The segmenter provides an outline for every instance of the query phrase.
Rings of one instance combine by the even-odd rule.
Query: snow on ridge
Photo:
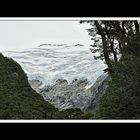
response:
[[[47,85],[51,85],[55,84],[56,80],[60,79],[64,79],[68,81],[68,83],[70,83],[75,79],[82,80],[87,79],[89,83],[86,88],[87,88],[96,81],[97,78],[102,74],[103,74],[103,69],[107,68],[106,67],[106,65],[102,63],[104,62],[98,60],[94,60],[93,55],[90,51],[88,46],[84,46],[80,44],[71,45],[61,44],[51,44],[53,45],[48,44],[47,47],[45,45],[41,45],[40,47],[31,48],[23,50],[18,52],[19,51],[11,51],[3,52],[5,56],[11,57],[19,63],[27,75],[29,80],[40,80],[43,84]]]

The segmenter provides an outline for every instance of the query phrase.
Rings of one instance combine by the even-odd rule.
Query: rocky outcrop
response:
[[[91,98],[89,103],[84,107],[83,111],[91,112],[95,112],[94,111],[99,100],[103,95],[105,92],[108,86],[108,83],[110,79],[111,81],[111,77],[109,75],[105,74],[101,75],[96,81],[95,84],[91,87],[89,92],[91,92],[92,96],[92,98]]]
[[[40,92],[40,87],[42,84],[43,83],[39,80],[29,80],[29,83],[34,90],[38,93]]]
[[[93,111],[98,100],[105,91],[105,90],[107,86],[107,82],[109,79],[108,75],[107,74],[103,74],[97,79],[94,85],[87,89],[86,87],[88,83],[88,81],[86,80],[78,80],[76,79],[71,82],[73,83],[67,84],[69,83],[65,80],[60,79],[56,81],[55,85],[51,86],[44,86],[44,87],[40,84],[42,84],[39,80],[35,80],[29,81],[30,84],[33,89],[34,89],[40,94],[44,97],[44,99],[48,101],[53,104],[61,110],[63,109],[72,108],[79,108],[84,111]]]

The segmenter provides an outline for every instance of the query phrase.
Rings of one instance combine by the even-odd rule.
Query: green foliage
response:
[[[140,119],[140,56],[140,34],[137,34],[130,37],[132,38],[128,40],[128,44],[122,49],[122,56],[119,62],[114,63],[113,68],[112,66],[110,74],[112,78],[112,80],[109,84],[109,88],[108,88],[106,93],[101,99],[95,113],[95,117],[98,119]]]
[[[60,111],[48,102],[44,100],[42,96],[41,96],[33,90],[30,86],[26,75],[22,69],[20,65],[10,58],[4,57],[0,52],[0,119],[82,119],[89,119],[89,115],[83,118],[82,116],[84,113],[79,109],[70,109],[62,111]]]
[[[21,66],[11,59],[9,58],[4,57],[1,53],[0,56],[0,119],[44,119],[44,114],[39,110],[44,110],[44,109],[48,110],[48,106],[51,106],[53,109],[53,106],[48,103],[49,102],[44,101],[43,97],[42,97],[33,90],[28,83],[28,80],[26,75],[22,69]],[[49,117],[45,118],[49,120]],[[41,106],[45,106],[45,108],[43,107]]]
[[[119,54],[121,54],[122,48],[126,46],[125,44],[129,41],[127,40],[131,40],[132,36],[140,32],[139,23],[138,21],[131,21],[133,20],[127,21],[120,21],[122,20],[116,21],[95,21],[90,20],[86,21],[80,21],[80,23],[87,23],[91,25],[93,27],[87,30],[90,36],[92,37],[91,40],[94,40],[93,43],[92,47],[91,52],[95,53],[97,52],[101,54],[98,56],[95,55],[94,58],[97,59],[105,60],[105,62],[108,66],[110,68],[112,67],[113,63],[118,61]]]
[[[67,119],[91,119],[93,116],[93,114],[89,112],[83,112],[79,109],[75,108],[72,109],[72,108],[64,110],[63,110],[57,113],[56,117],[58,118]]]
[[[85,113],[81,115],[83,119],[85,119],[89,118],[90,119],[94,117],[94,114],[90,112],[85,112]]]

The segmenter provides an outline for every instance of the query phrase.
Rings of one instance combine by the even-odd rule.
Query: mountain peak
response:
[[[41,44],[37,47],[46,46],[66,46],[68,44],[54,44],[48,43],[45,43]],[[85,46],[82,44],[75,44],[72,46]]]
[[[45,44],[41,44],[37,47],[46,46],[65,46],[67,44],[55,44],[43,43]]]

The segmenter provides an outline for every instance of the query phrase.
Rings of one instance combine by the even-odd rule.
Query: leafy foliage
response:
[[[93,27],[87,30],[89,34],[92,38],[91,38],[93,41],[92,49],[91,50],[94,54],[94,58],[97,59],[105,60],[105,62],[108,66],[110,68],[115,61],[116,63],[119,59],[119,55],[123,52],[121,52],[123,47],[125,47],[126,44],[129,39],[131,39],[132,36],[138,33],[139,33],[139,25],[138,21],[94,21],[91,20],[87,21],[80,21],[80,23],[87,23],[91,25]],[[99,55],[97,56],[95,55],[98,51]]]
[[[93,43],[91,51],[94,53],[98,52],[99,56],[94,58],[105,60],[105,62],[108,66],[108,70],[107,68],[106,71],[110,75],[112,80],[109,82],[109,86],[106,92],[100,100],[98,106],[95,111],[94,116],[96,119],[139,119],[140,117],[140,61],[140,25],[139,21],[133,21],[129,20],[131,21],[80,21],[80,23],[87,23],[91,25],[93,27],[90,29],[88,29],[89,35],[92,37]]]
[[[100,101],[97,109],[95,115],[97,119],[140,119],[140,56],[140,33],[137,33],[137,34],[130,37],[132,38],[127,41],[128,43],[122,50],[122,56],[119,62],[115,63],[112,68],[110,74],[113,80],[109,83],[109,87],[106,93],[101,99]]]
[[[68,108],[70,109],[63,110],[58,113],[57,112],[57,116],[58,118],[71,119],[89,119],[93,117],[93,113],[88,112],[84,112],[84,113],[79,109],[75,108],[71,109],[73,108]]]

